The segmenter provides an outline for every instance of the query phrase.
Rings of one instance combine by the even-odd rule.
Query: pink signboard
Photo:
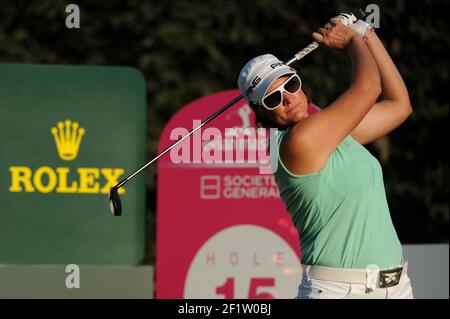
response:
[[[249,106],[242,100],[183,142],[170,153],[161,158],[158,164],[157,207],[156,298],[295,298],[301,274],[299,238],[281,199],[273,175],[266,173],[261,169],[262,153],[267,154],[266,137],[258,135],[253,127],[254,115]],[[239,90],[230,90],[203,97],[185,106],[169,121],[162,134],[159,147],[160,152],[239,94]],[[254,131],[253,135],[243,136],[233,135],[237,129],[243,131]],[[310,113],[317,110],[310,104]]]

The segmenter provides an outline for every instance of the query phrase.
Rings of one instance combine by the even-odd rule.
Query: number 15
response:
[[[251,278],[248,299],[274,299],[274,296],[266,292],[256,293],[259,287],[275,287],[275,278]],[[229,277],[223,285],[216,288],[216,294],[225,296],[225,299],[234,299],[234,278]]]

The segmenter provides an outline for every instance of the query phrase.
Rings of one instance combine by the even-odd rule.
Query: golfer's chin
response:
[[[293,111],[290,115],[288,121],[289,123],[294,124],[302,120],[306,117],[307,117],[307,113],[303,112],[299,109],[300,110]]]

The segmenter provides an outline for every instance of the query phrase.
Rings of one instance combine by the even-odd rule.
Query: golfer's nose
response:
[[[288,106],[292,103],[293,99],[293,95],[290,94],[286,92],[283,92],[283,106]]]

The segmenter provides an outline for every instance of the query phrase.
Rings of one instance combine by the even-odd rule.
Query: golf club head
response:
[[[116,187],[112,187],[110,190],[109,198],[110,206],[111,211],[114,216],[121,216],[122,214],[122,207],[120,198],[118,194],[118,190]]]

